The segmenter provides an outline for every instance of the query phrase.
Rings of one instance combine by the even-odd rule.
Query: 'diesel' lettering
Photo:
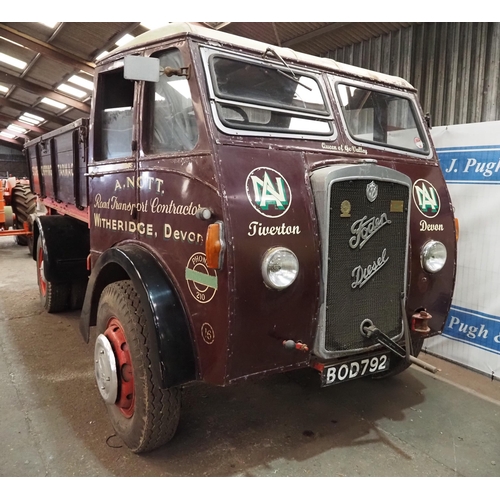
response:
[[[364,268],[360,265],[354,268],[351,274],[354,279],[351,285],[353,289],[357,288],[361,288],[365,284],[386,264],[389,258],[386,254],[386,249],[384,248],[380,257],[373,261],[373,263]]]

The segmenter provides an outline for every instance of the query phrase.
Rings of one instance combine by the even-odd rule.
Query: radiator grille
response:
[[[401,334],[402,324],[400,300],[405,288],[405,267],[407,247],[407,225],[409,190],[406,185],[376,179],[373,185],[378,191],[376,199],[371,203],[367,196],[367,187],[372,181],[366,178],[333,182],[330,189],[330,208],[329,212],[327,277],[325,302],[326,308],[324,350],[334,353],[362,350],[374,344],[360,334],[360,325],[364,319],[369,319],[383,332],[394,338]],[[356,230],[361,229],[359,239]]]

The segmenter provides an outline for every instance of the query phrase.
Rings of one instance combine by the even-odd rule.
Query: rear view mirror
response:
[[[154,82],[158,82],[160,77],[160,61],[156,58],[137,56],[125,56],[124,61],[124,78],[128,80],[134,80]]]

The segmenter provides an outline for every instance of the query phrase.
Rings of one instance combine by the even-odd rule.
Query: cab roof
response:
[[[232,34],[210,29],[193,23],[171,23],[163,27],[141,34],[112,52],[100,62],[105,61],[121,53],[132,49],[150,45],[161,40],[186,35],[194,36],[228,45],[263,53],[270,48],[285,60],[296,63],[316,66],[327,71],[339,72],[348,75],[394,86],[408,90],[415,91],[414,87],[408,82],[402,78],[338,62],[332,59],[315,56],[295,51],[291,49],[268,44]]]

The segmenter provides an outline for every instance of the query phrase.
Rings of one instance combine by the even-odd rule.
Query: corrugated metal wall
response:
[[[407,80],[418,89],[420,101],[424,112],[430,112],[433,125],[447,125],[500,120],[500,23],[422,23],[373,39],[329,52],[326,56],[341,62],[399,76]]]

